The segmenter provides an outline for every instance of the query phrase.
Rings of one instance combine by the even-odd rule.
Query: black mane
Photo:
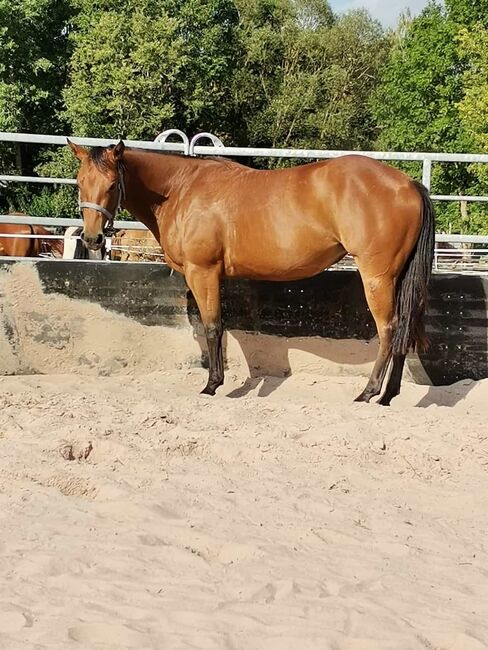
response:
[[[89,152],[89,157],[91,162],[93,162],[96,167],[102,171],[110,171],[111,167],[107,161],[105,157],[105,152],[114,148],[115,145],[110,145],[109,147],[105,147],[97,146],[91,148]]]
[[[223,156],[209,155],[190,157],[180,152],[167,151],[158,149],[148,149],[132,147],[126,147],[126,150],[131,151],[145,151],[165,156],[176,156],[187,159],[194,160],[209,160],[225,164],[234,163],[242,166],[242,163]],[[107,147],[95,146],[90,149],[89,153],[90,161],[101,171],[110,171],[111,167],[105,157],[105,152],[114,148],[116,146],[112,144]]]

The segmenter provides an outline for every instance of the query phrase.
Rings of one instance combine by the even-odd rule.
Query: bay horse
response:
[[[205,330],[209,355],[209,378],[202,393],[213,395],[224,379],[220,290],[222,277],[282,281],[302,279],[318,274],[350,253],[354,258],[362,279],[368,305],[375,322],[379,338],[379,349],[372,373],[365,388],[355,400],[369,402],[372,397],[380,394],[387,370],[391,361],[391,371],[379,404],[387,405],[399,393],[405,358],[409,349],[423,350],[427,344],[423,322],[434,251],[435,225],[434,209],[427,189],[399,170],[366,156],[350,155],[285,169],[256,170],[222,158],[195,158],[124,147],[122,140],[116,145],[87,149],[68,140],[68,144],[81,164],[77,175],[84,226],[82,237],[89,248],[102,246],[105,223],[111,223],[121,205],[148,227],[160,244],[170,267],[183,274],[196,300]]]
[[[42,226],[17,223],[19,224],[0,224],[0,255],[4,256],[23,257],[39,257],[43,254],[53,255],[55,257],[60,259],[63,255],[63,243],[62,239],[47,239],[22,237],[22,235],[51,235],[51,232]],[[2,234],[15,235],[19,237],[2,237]]]

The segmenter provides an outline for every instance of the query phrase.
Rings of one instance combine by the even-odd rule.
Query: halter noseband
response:
[[[107,221],[106,230],[112,229],[113,227],[114,220],[120,210],[122,201],[125,199],[125,186],[122,166],[119,162],[118,169],[118,180],[117,184],[118,196],[117,207],[113,213],[103,206],[99,204],[91,202],[82,202],[79,193],[79,210],[81,218],[83,219],[83,209],[86,208],[96,210],[106,217]]]

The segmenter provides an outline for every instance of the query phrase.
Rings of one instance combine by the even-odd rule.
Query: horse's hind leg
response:
[[[378,401],[379,404],[385,406],[389,406],[392,399],[400,393],[401,382],[406,355],[404,354],[393,356],[392,368],[384,393]]]
[[[371,375],[365,388],[355,401],[369,402],[371,398],[379,394],[381,389],[391,356],[392,344],[392,323],[394,315],[394,307],[395,291],[393,278],[384,275],[372,276],[361,270],[360,264],[358,263],[365,291],[366,299],[377,328],[379,339],[379,349],[376,361]]]
[[[185,278],[196,300],[204,327],[206,336],[209,358],[209,377],[207,385],[201,392],[205,394],[214,395],[217,388],[223,384],[224,378],[224,370],[222,346],[222,337],[223,331],[221,319],[220,288],[220,267],[215,266],[210,268],[206,268],[193,265],[185,265]]]

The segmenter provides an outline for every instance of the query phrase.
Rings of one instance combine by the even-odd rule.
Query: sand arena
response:
[[[290,377],[256,376],[269,347],[266,337],[253,337],[254,353],[242,358],[239,335],[227,337],[227,382],[214,399],[198,394],[207,372],[196,365],[202,350],[191,330],[145,326],[90,303],[44,293],[33,267],[20,265],[1,276],[2,316],[0,399],[0,649],[128,648],[218,650],[333,650],[398,649],[479,650],[488,647],[488,596],[486,532],[488,521],[488,380],[435,388],[404,381],[402,394],[389,409],[351,402],[363,385],[375,352],[373,344],[353,343],[348,365],[333,359],[336,342],[329,342],[328,356],[300,346],[289,352]],[[247,381],[250,358],[255,377]]]

